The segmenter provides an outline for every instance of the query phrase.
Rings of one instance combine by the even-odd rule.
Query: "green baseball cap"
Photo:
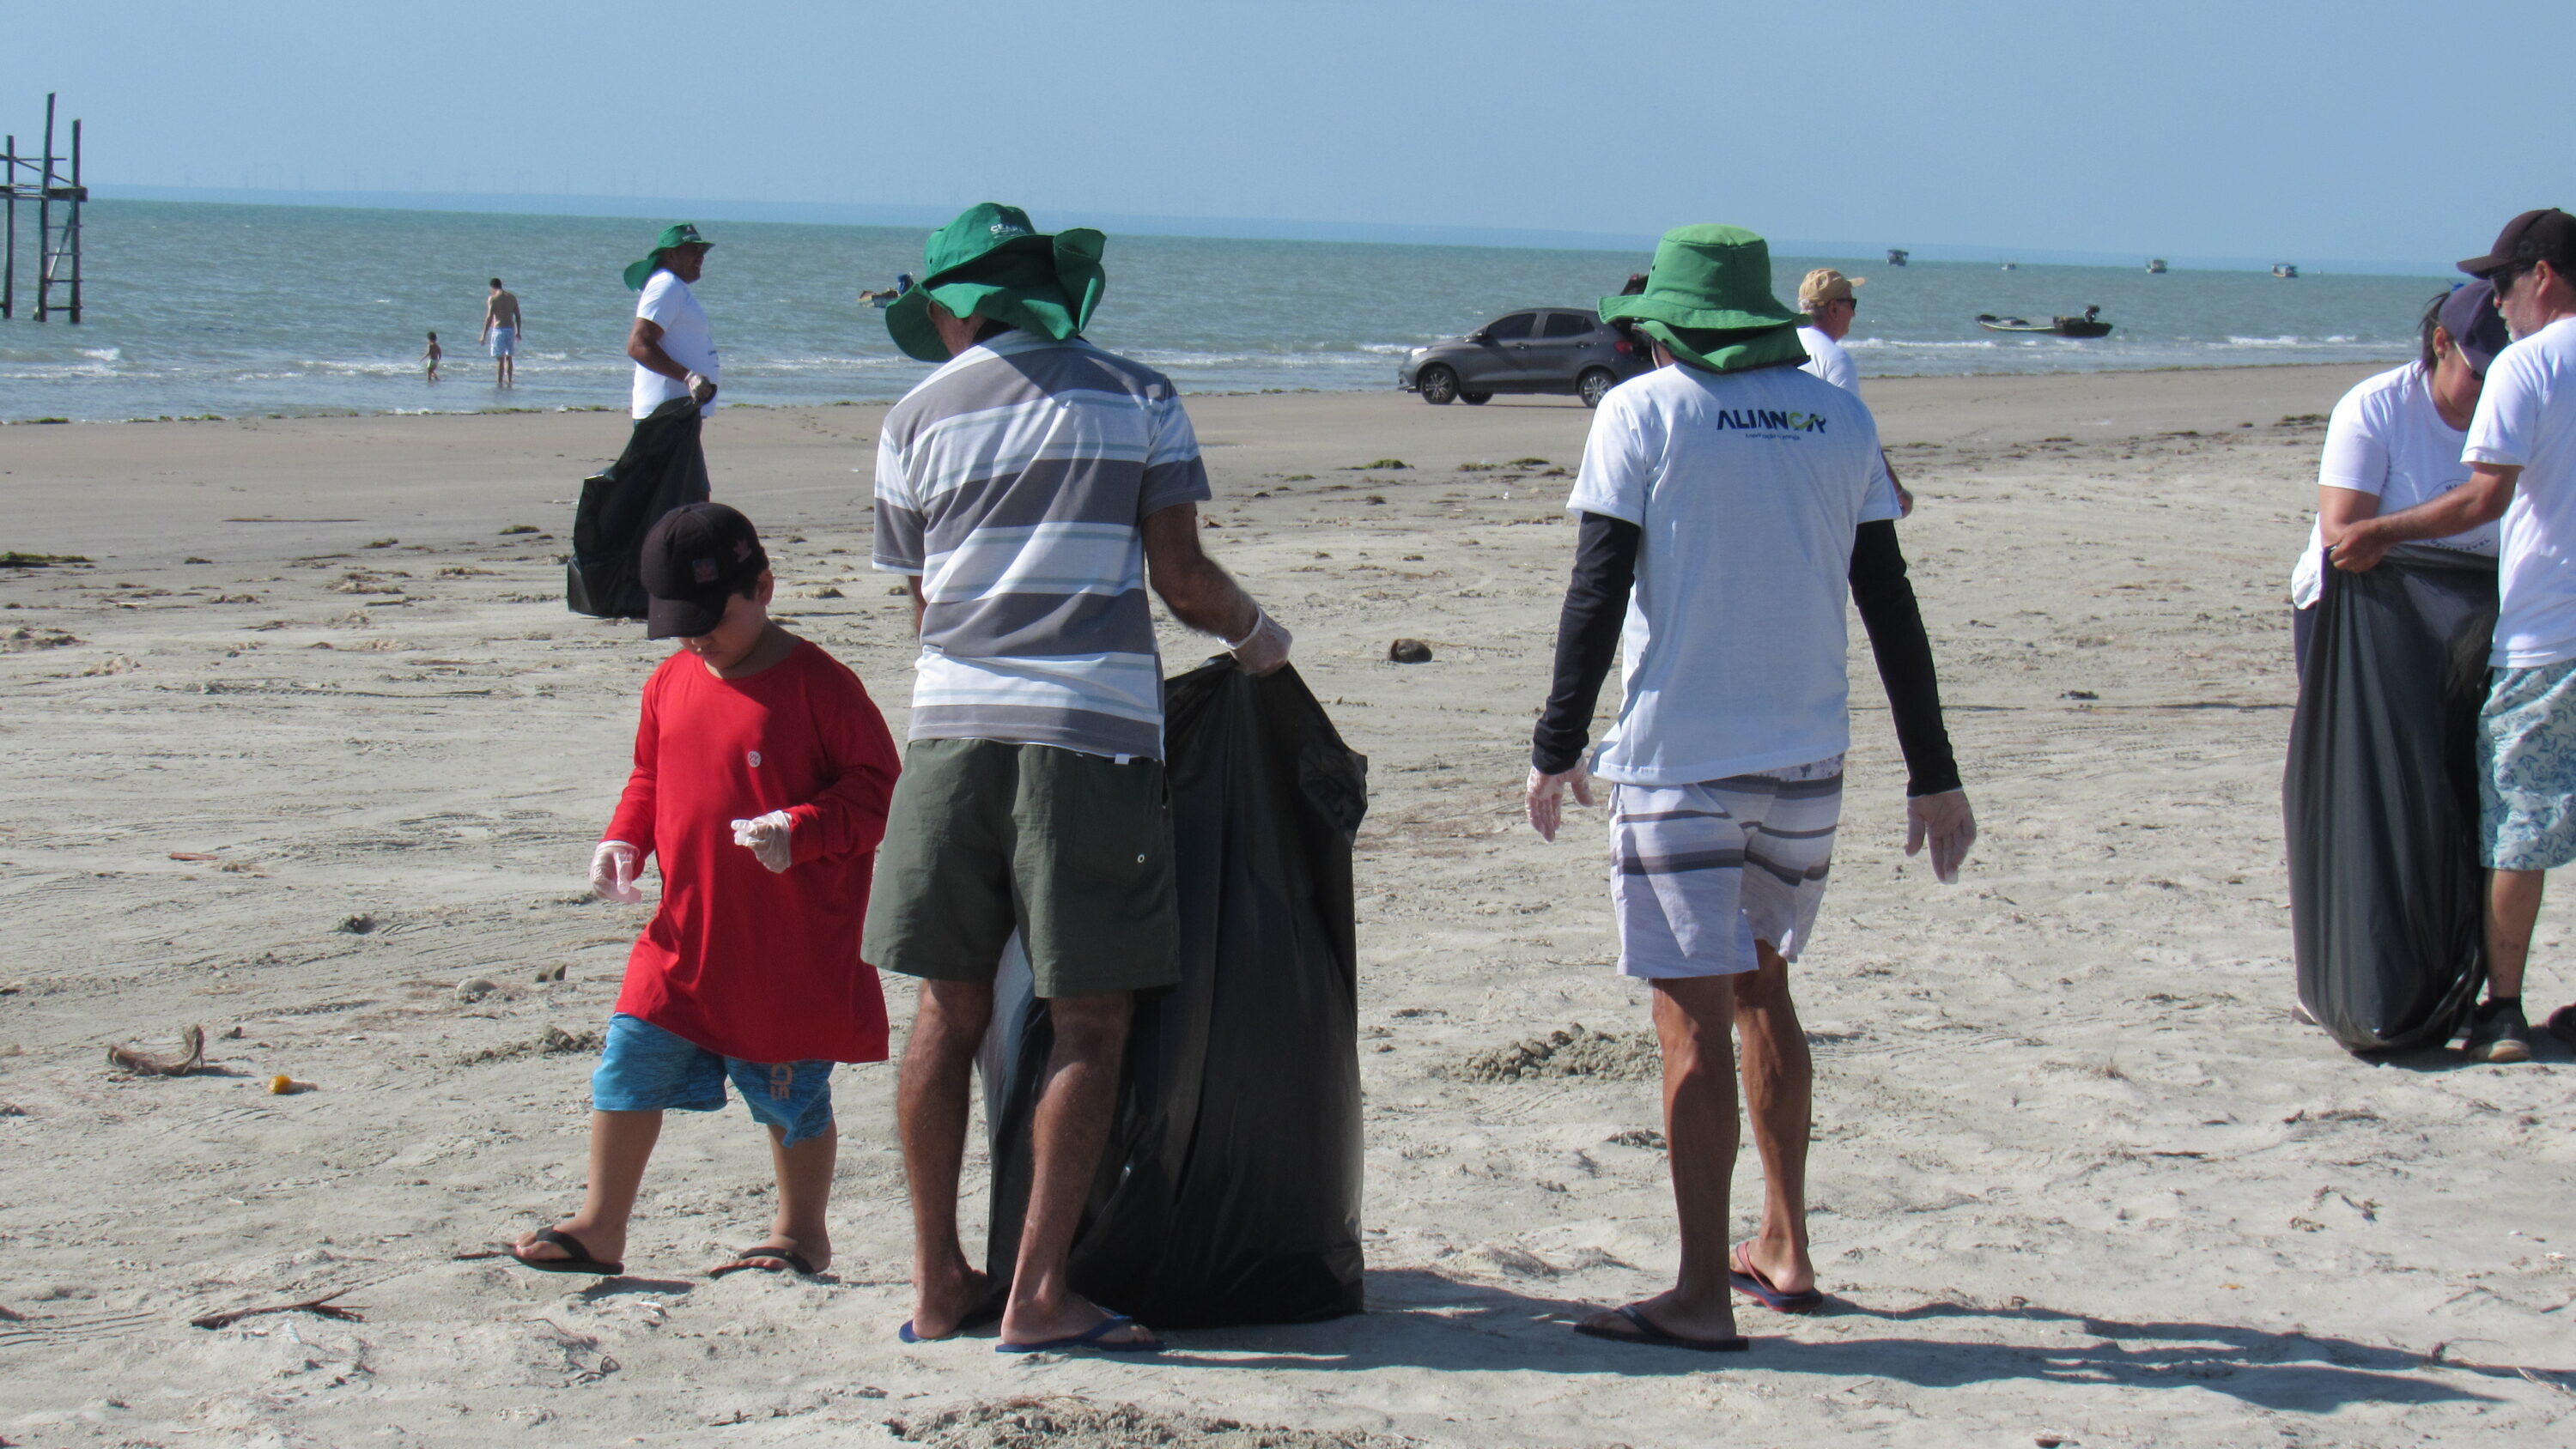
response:
[[[667,250],[684,245],[711,246],[697,231],[692,224],[682,223],[666,227],[658,238],[654,249],[648,256],[627,266],[622,274],[629,290],[641,290],[661,264],[662,254]]]
[[[1605,321],[1628,320],[1667,347],[1676,358],[1711,371],[1733,372],[1806,360],[1795,333],[1805,316],[1781,305],[1773,294],[1767,241],[1751,231],[1731,226],[1700,225],[1677,228],[1661,237],[1642,294],[1602,298],[1598,312]]]
[[[1022,209],[989,202],[975,204],[924,242],[924,278],[886,307],[886,328],[899,349],[915,359],[939,364],[950,358],[926,312],[934,299],[960,319],[976,313],[1062,342],[1084,330],[1102,294],[1106,277],[1100,261],[1105,239],[1097,229],[1075,228],[1054,234],[1040,234]]]

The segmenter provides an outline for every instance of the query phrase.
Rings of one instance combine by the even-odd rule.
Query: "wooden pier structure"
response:
[[[0,250],[0,318],[15,318],[17,302],[15,282],[20,204],[32,203],[36,209],[37,267],[34,290],[34,320],[46,321],[53,312],[65,313],[69,322],[77,325],[82,319],[81,208],[89,196],[81,180],[82,122],[70,120],[68,154],[58,156],[55,148],[56,95],[47,93],[43,145],[40,155],[19,155],[14,134],[7,135],[0,159],[0,196],[5,198],[5,250]]]

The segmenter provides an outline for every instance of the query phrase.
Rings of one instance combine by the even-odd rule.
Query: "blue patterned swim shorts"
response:
[[[2492,870],[2546,870],[2576,861],[2576,659],[2541,666],[2492,670],[2489,697],[2481,712],[2479,746],[2483,863]]]

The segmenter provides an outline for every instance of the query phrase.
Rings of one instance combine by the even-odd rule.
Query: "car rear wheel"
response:
[[[1489,391],[1466,391],[1459,394],[1460,400],[1472,406],[1480,406],[1490,401],[1494,394]]]
[[[1602,398],[1616,385],[1617,379],[1611,371],[1601,368],[1594,368],[1583,372],[1577,381],[1577,390],[1586,408],[1597,408]]]
[[[1422,368],[1417,378],[1417,389],[1425,402],[1434,405],[1447,405],[1459,396],[1458,379],[1455,371],[1445,366],[1433,365]]]

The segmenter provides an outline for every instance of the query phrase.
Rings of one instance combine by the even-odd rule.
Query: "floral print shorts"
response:
[[[2494,870],[2546,870],[2576,861],[2576,659],[2526,668],[2492,670],[2489,697],[2481,712],[2479,750],[2483,863]]]

